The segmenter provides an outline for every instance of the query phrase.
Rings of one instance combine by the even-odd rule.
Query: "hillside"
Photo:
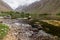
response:
[[[8,11],[13,10],[9,7],[10,6],[1,0],[0,1],[0,11]]]
[[[18,11],[21,11],[33,13],[54,13],[52,14],[56,13],[59,13],[60,11],[60,0],[43,0],[35,2],[28,6],[22,7],[24,8],[19,8],[19,6],[16,10]],[[20,9],[21,9],[22,10],[20,10]]]

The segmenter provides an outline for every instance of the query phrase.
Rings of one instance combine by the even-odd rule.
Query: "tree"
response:
[[[55,14],[58,15],[60,15],[60,13]]]
[[[25,17],[29,17],[29,15],[31,14],[27,13],[26,12]]]
[[[21,17],[24,18],[24,12],[21,12]]]

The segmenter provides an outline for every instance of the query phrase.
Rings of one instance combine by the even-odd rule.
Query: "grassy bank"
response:
[[[4,38],[4,35],[5,37],[9,29],[9,27],[4,24],[1,24],[0,22],[0,39]]]
[[[40,24],[43,28],[44,31],[55,36],[59,36],[60,38],[60,26],[59,21],[55,20],[49,21],[51,20],[41,20],[39,21],[38,19],[34,19],[34,21],[33,19],[31,24],[33,24],[38,21],[39,23],[40,21]]]
[[[45,31],[48,33],[53,34],[51,35],[59,36],[60,38],[60,26],[58,25],[57,27],[56,24],[54,25],[53,21],[51,25],[51,21],[50,23],[42,21],[40,21],[40,22],[44,28]],[[50,30],[46,30],[45,28],[48,28]]]

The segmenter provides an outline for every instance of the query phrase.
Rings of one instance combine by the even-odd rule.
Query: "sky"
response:
[[[36,1],[40,1],[38,0],[2,0],[5,2],[13,9],[15,9],[19,6],[28,5]]]

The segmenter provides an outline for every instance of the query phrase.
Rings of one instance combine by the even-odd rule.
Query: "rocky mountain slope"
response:
[[[0,11],[8,11],[13,10],[9,7],[10,6],[1,0],[0,1]]]
[[[24,8],[19,8],[19,7],[15,10],[20,11],[21,11],[33,13],[54,13],[52,14],[59,13],[60,11],[60,0],[43,0],[35,2],[28,6],[22,7]],[[23,10],[20,10],[21,9]]]

